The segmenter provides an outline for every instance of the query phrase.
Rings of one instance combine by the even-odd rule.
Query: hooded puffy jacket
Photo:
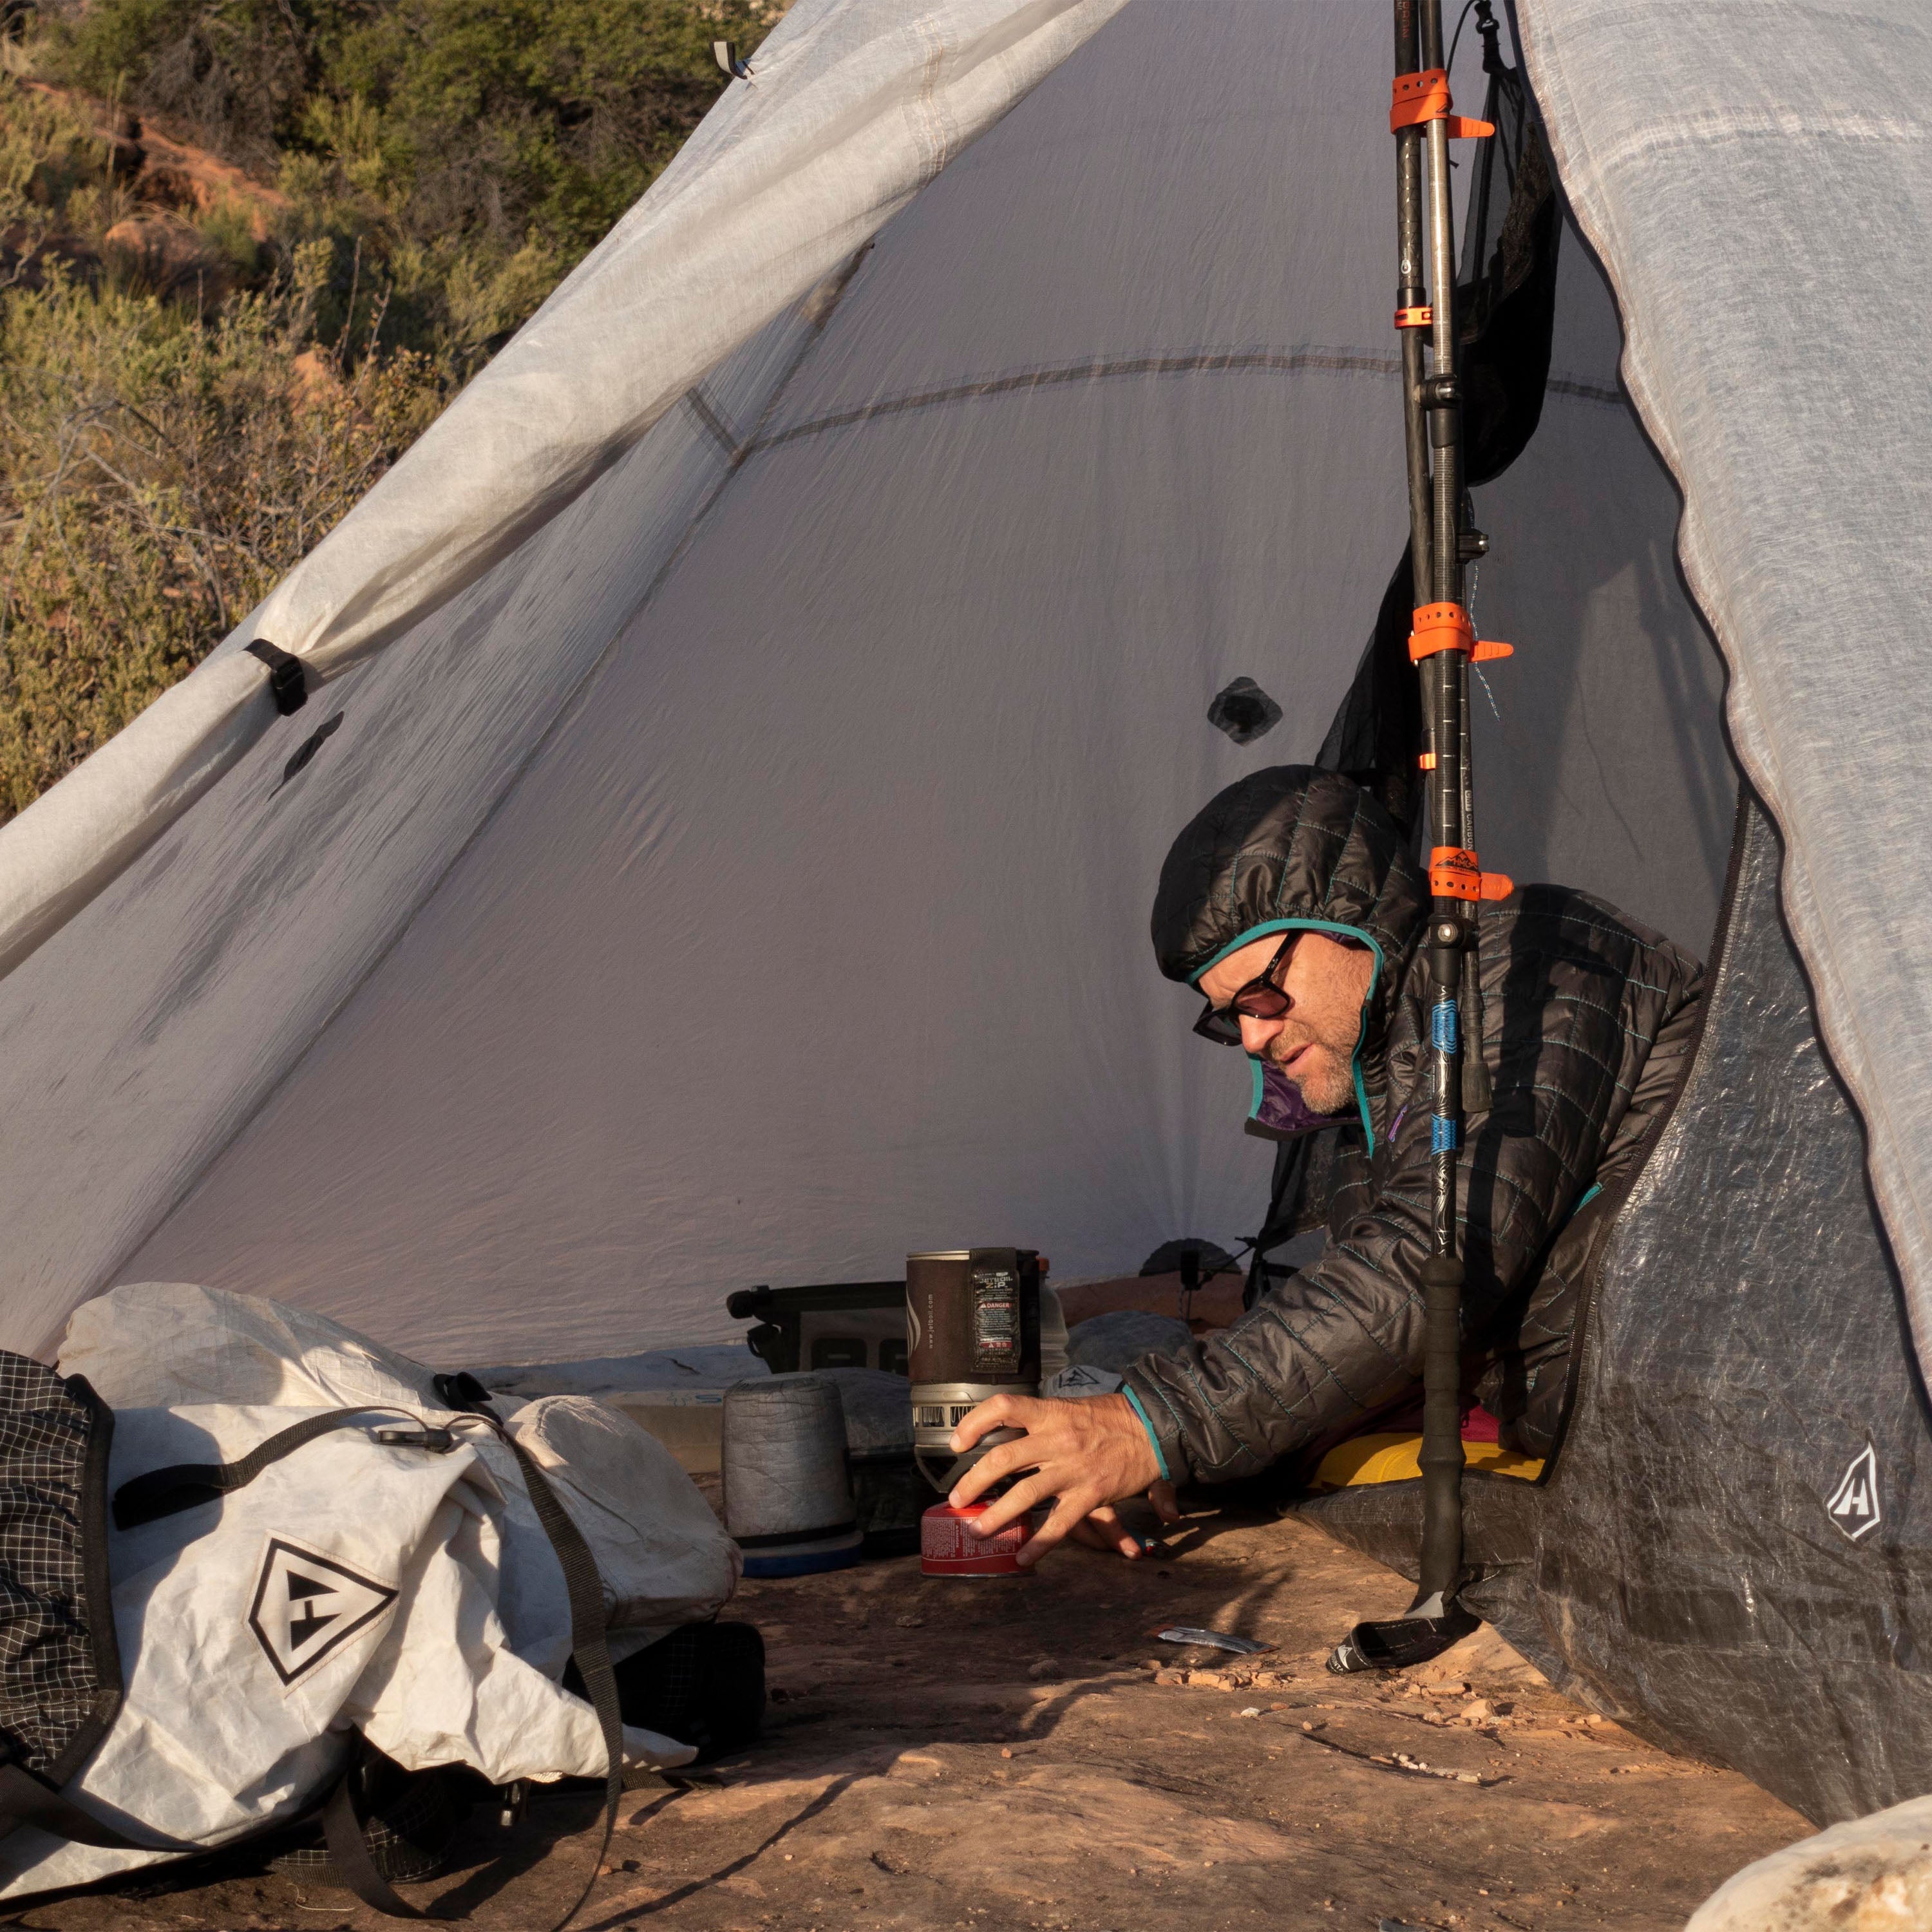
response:
[[[1216,797],[1180,834],[1162,870],[1152,933],[1162,971],[1189,984],[1228,952],[1280,930],[1321,929],[1368,945],[1377,958],[1356,1055],[1357,1108],[1338,1129],[1324,1250],[1312,1263],[1267,1292],[1238,1323],[1178,1355],[1144,1358],[1126,1379],[1173,1477],[1213,1481],[1252,1474],[1286,1455],[1318,1450],[1412,1394],[1421,1375],[1424,1321],[1420,1270],[1431,1246],[1428,965],[1419,948],[1428,913],[1427,885],[1393,822],[1367,793],[1339,774],[1281,766],[1250,775]],[[1625,1178],[1639,1166],[1690,1064],[1700,1010],[1703,968],[1679,947],[1584,892],[1537,884],[1480,909],[1478,953],[1492,1106],[1466,1118],[1456,1196],[1465,1264],[1466,1388],[1500,1419],[1504,1442],[1533,1456],[1551,1452],[1566,1405],[1571,1340],[1588,1270]],[[1293,1126],[1292,1094],[1286,1108],[1256,1062],[1256,1118]]]

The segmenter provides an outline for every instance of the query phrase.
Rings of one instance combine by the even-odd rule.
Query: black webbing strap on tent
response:
[[[266,640],[255,639],[244,648],[270,669],[269,688],[280,714],[286,716],[303,707],[308,694],[306,673],[301,658]]]
[[[230,1463],[172,1465],[131,1479],[115,1492],[112,1509],[116,1527],[125,1531],[218,1498],[251,1483],[264,1469],[323,1435],[350,1426],[362,1417],[385,1412],[396,1412],[392,1405],[374,1405],[314,1415],[266,1439],[247,1455]],[[456,1438],[447,1430],[420,1426],[379,1432],[376,1440],[386,1446],[414,1448],[444,1454],[455,1447]]]

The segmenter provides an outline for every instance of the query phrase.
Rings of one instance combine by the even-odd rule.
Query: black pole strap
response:
[[[308,694],[308,680],[302,659],[266,640],[255,639],[244,648],[270,670],[269,688],[279,714],[287,716],[303,706]]]
[[[600,1725],[607,1753],[605,1823],[602,1843],[582,1891],[550,1932],[562,1932],[588,1899],[602,1870],[614,1832],[622,1789],[622,1720],[606,1634],[602,1582],[588,1545],[532,1457],[506,1432],[500,1436],[515,1456],[526,1480],[530,1499],[562,1570],[570,1606],[573,1658]]]

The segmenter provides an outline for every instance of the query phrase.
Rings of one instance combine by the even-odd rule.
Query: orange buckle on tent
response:
[[[1394,327],[1397,329],[1433,327],[1433,306],[1426,304],[1397,308],[1394,314]]]
[[[1430,872],[1430,888],[1432,896],[1472,902],[1500,900],[1508,897],[1514,890],[1514,883],[1507,875],[1482,872],[1476,852],[1468,849],[1436,846],[1431,850]]]
[[[1505,643],[1476,640],[1473,624],[1464,608],[1454,602],[1444,602],[1415,608],[1408,647],[1412,661],[1418,663],[1444,650],[1460,650],[1476,662],[1487,662],[1513,656],[1513,646]]]
[[[1446,70],[1432,69],[1394,77],[1389,124],[1392,133],[1438,119],[1444,121],[1450,138],[1480,138],[1494,134],[1493,124],[1454,115]]]
[[[1418,768],[1424,772],[1432,771],[1437,768],[1437,756],[1432,750],[1419,754],[1418,760]]]

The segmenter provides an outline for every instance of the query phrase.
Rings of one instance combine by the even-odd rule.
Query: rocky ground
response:
[[[862,1926],[945,1932],[1143,1932],[1143,1928],[1432,1928],[1443,1932],[1666,1932],[1738,1867],[1809,1832],[1804,1820],[1740,1778],[1662,1754],[1560,1696],[1486,1630],[1412,1681],[1333,1678],[1321,1669],[1328,1647],[1358,1616],[1398,1612],[1408,1587],[1302,1522],[1229,1510],[1192,1514],[1148,1561],[1065,1551],[1028,1580],[922,1580],[912,1558],[818,1578],[746,1586],[733,1611],[766,1632],[772,1699],[764,1739],[694,1780],[628,1792],[604,1872],[576,1924],[586,1932],[809,1932]],[[440,1916],[469,1912],[487,1932],[538,1932],[568,1907],[597,1849],[597,1800],[579,1790],[540,1800],[512,1838],[479,1816],[452,1873],[409,1894]],[[374,1928],[386,1922],[346,1897],[268,1875],[44,1903],[12,1922],[47,1932]],[[1238,1631],[1276,1646],[1245,1668],[1154,1641],[1153,1631],[1174,1622]]]

